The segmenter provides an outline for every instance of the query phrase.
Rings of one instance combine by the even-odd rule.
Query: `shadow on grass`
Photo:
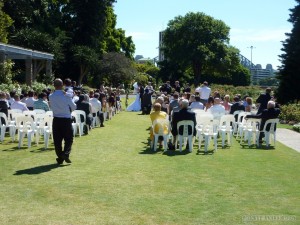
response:
[[[209,151],[201,150],[197,150],[197,153],[195,154],[200,155],[213,155],[214,154],[214,150],[207,150]]]
[[[259,150],[257,151],[262,150],[275,150],[275,147],[273,146],[268,146],[268,147],[264,144],[262,144],[258,146],[255,144],[253,144],[249,146],[248,145],[247,143],[242,143],[239,145],[243,148],[242,149]]]
[[[165,153],[163,148],[160,148],[158,147],[155,152],[149,145],[149,142],[142,142],[142,144],[145,144],[145,148],[138,154],[149,154],[151,155],[156,154],[161,154],[167,156],[175,156],[191,154],[190,153],[188,149],[184,150],[181,153],[178,149],[176,150],[167,150]]]
[[[59,165],[55,163],[52,164],[39,166],[22,170],[20,170],[16,171],[14,175],[26,175],[24,174],[31,175],[35,175],[51,171],[53,169],[55,169],[60,167],[69,166],[67,165]]]

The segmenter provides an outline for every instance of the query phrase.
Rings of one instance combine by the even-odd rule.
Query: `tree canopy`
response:
[[[90,0],[86,1],[76,0],[44,0],[38,1],[16,0],[4,1],[3,12],[10,16],[14,22],[9,34],[7,35],[9,43],[24,47],[42,51],[46,51],[54,54],[55,60],[53,64],[53,70],[56,76],[67,77],[76,80],[80,85],[82,81],[91,80],[96,75],[93,66],[97,67],[97,64],[104,53],[113,52],[123,52],[127,58],[132,59],[135,49],[133,41],[131,37],[126,37],[124,30],[116,27],[116,16],[113,10],[113,5],[117,0]],[[4,20],[1,15],[0,25],[1,30],[1,21]],[[1,34],[6,34],[2,31]]]
[[[165,56],[165,62],[160,65],[169,67],[175,64],[178,68],[173,71],[179,74],[190,69],[193,71],[194,79],[194,84],[198,85],[203,74],[218,74],[222,76],[232,75],[230,73],[239,70],[240,65],[238,57],[239,51],[231,46],[229,46],[229,33],[230,29],[223,21],[214,19],[214,18],[203,13],[194,13],[190,12],[184,16],[178,16],[169,22],[167,28],[163,33],[163,44],[162,49]]]
[[[282,50],[286,53],[280,54],[281,61],[283,65],[280,67],[279,72],[278,78],[280,81],[278,89],[276,95],[279,102],[283,103],[287,103],[297,101],[297,103],[300,99],[299,85],[300,83],[300,63],[299,65],[300,59],[300,0],[296,0],[297,4],[294,8],[290,10],[291,12],[290,17],[288,21],[292,23],[293,27],[291,33],[286,34],[288,38],[283,42],[283,46]]]

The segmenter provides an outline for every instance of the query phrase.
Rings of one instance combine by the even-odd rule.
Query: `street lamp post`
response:
[[[250,68],[254,67],[253,66],[252,58],[252,54],[253,48],[256,48],[253,46],[251,46],[247,48],[250,48],[251,56],[251,63]]]

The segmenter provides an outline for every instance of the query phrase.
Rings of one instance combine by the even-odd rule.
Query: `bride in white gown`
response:
[[[134,89],[134,93],[136,94],[136,98],[134,102],[128,106],[126,110],[129,111],[140,111],[141,109],[140,95],[139,91],[139,87],[136,81],[133,85]]]

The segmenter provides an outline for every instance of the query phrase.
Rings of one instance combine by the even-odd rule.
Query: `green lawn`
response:
[[[154,154],[148,147],[147,143],[150,121],[149,116],[144,116],[134,112],[122,112],[104,124],[106,128],[95,128],[88,136],[76,137],[71,155],[72,165],[56,166],[53,144],[47,151],[42,149],[42,144],[38,147],[18,149],[16,143],[10,143],[8,137],[0,146],[0,200],[0,224],[40,225],[49,224],[57,225],[106,224],[233,224],[300,224],[300,165],[300,154],[277,142],[276,149],[270,150],[242,147],[235,141],[232,147],[218,150],[215,154],[198,154],[196,145],[192,153],[173,151],[165,154],[160,150]],[[263,221],[264,216],[277,216],[266,218],[271,221]]]

